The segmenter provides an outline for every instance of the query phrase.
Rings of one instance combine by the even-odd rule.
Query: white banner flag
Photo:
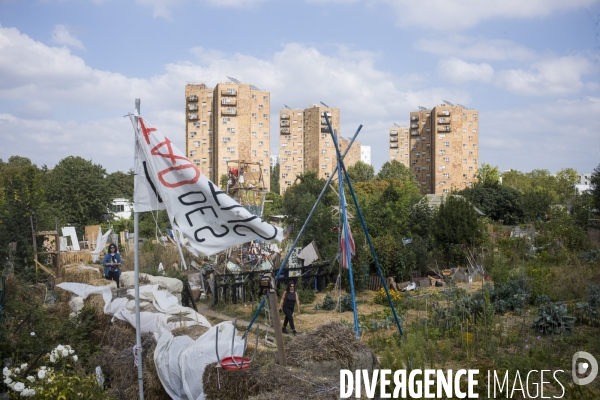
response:
[[[228,248],[260,238],[268,242],[283,240],[283,229],[264,222],[258,217],[253,215],[216,186],[167,138],[160,134],[139,116],[136,137],[136,159],[134,199],[134,210],[138,212],[160,209],[166,209],[174,229],[179,230],[187,240],[191,249],[204,255],[212,255]]]

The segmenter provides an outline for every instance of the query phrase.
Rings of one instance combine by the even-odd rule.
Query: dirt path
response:
[[[232,321],[236,319],[226,315],[215,311],[210,309],[208,305],[203,304],[198,306],[198,312],[203,315],[215,318],[226,321]],[[237,319],[237,327],[246,327],[251,323],[245,320]],[[259,329],[264,332],[265,328],[269,333],[274,334],[274,330],[270,327],[268,327],[263,324],[262,323]],[[253,326],[254,327],[256,326],[256,322]]]

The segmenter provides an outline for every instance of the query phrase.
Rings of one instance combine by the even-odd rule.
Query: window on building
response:
[[[255,113],[251,113],[252,118],[256,118],[257,116],[257,114]]]
[[[462,149],[466,149],[467,148],[467,144],[463,143],[462,147],[464,148]]]
[[[199,147],[200,146],[200,142],[198,141],[194,141],[193,143],[195,147]]]
[[[259,123],[258,126],[260,128],[264,127],[263,126],[263,123]]]
[[[259,141],[258,144],[260,146],[264,145],[263,144],[263,141]]]
[[[263,117],[266,119],[268,119],[268,114],[263,114]]]
[[[450,178],[450,174],[448,173],[444,173],[443,176],[444,178],[449,179]]]
[[[231,120],[230,117],[226,117],[222,118],[222,123],[225,124]]]
[[[196,166],[199,166],[200,164],[200,160],[196,159],[193,160],[193,161]]]
[[[257,99],[257,97],[254,93],[251,97],[253,98],[251,99]]]
[[[269,98],[269,97],[265,95],[264,97],[263,95],[263,99],[265,100],[268,100]]]
[[[227,128],[227,132],[231,133],[235,133],[235,128]]]
[[[257,132],[253,131],[251,133],[252,138],[253,137],[257,137]]]
[[[235,153],[235,148],[233,147],[228,147],[227,150],[228,151],[232,153]]]
[[[443,160],[445,162],[449,162],[449,160],[450,162],[449,157],[444,157]]]
[[[207,103],[206,102],[202,102],[202,107],[206,107],[207,105]]]

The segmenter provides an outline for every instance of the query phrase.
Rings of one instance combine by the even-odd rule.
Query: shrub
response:
[[[377,292],[373,301],[377,304],[384,305],[389,305],[388,299],[384,289],[380,288]],[[403,300],[403,296],[399,292],[390,289],[389,292],[392,302],[395,306],[399,305],[402,300]]]
[[[301,289],[297,291],[297,293],[299,297],[300,304],[309,304],[313,303],[316,297],[315,293],[313,290],[309,289]]]

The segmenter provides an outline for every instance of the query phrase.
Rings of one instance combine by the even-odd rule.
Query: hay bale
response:
[[[339,399],[339,376],[335,379],[325,379],[316,375],[311,375],[298,368],[282,367],[276,364],[276,352],[262,352],[257,354],[255,360],[248,369],[240,371],[229,371],[221,369],[217,370],[216,363],[211,364],[206,367],[203,376],[203,383],[204,391],[207,400],[218,399],[280,399],[303,400],[308,398],[313,399]]]
[[[204,326],[196,325],[192,326],[186,327],[185,326],[172,330],[171,332],[173,336],[181,336],[186,335],[195,340],[199,338],[204,333],[210,329]]]
[[[366,369],[371,371],[379,365],[375,353],[369,348],[357,340],[353,330],[339,322],[330,322],[316,328],[314,331],[295,337],[287,349],[287,358],[290,365],[297,366],[321,375],[339,379],[339,369]]]
[[[137,369],[134,364],[133,347],[135,344],[135,330],[132,336],[128,334],[120,341],[113,346],[109,345],[103,346],[100,352],[94,361],[101,366],[104,373],[110,383],[110,388],[107,392],[115,398],[126,400],[135,400],[139,399],[138,393],[137,376]],[[154,400],[166,400],[170,398],[162,386],[155,367],[153,359],[154,351],[156,347],[156,342],[152,334],[142,334],[142,340],[143,358],[142,358],[144,393],[145,399]],[[130,346],[121,349],[117,349],[126,344]]]
[[[89,282],[97,280],[103,276],[103,274],[97,266],[77,265],[65,265],[63,271],[63,282],[72,282],[89,284]]]

